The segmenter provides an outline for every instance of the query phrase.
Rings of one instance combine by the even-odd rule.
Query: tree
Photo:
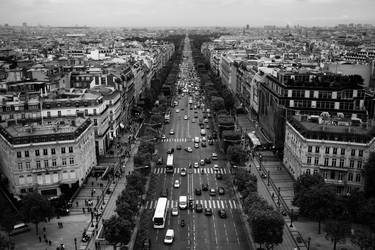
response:
[[[227,150],[227,158],[232,164],[240,166],[244,166],[246,161],[247,161],[248,157],[247,153],[243,149],[240,145],[232,145],[234,146],[229,146]]]
[[[254,242],[259,243],[261,248],[264,243],[266,249],[272,249],[276,245],[282,243],[283,239],[283,229],[285,222],[283,217],[278,212],[271,210],[258,210],[256,215],[253,218],[249,219],[250,221]]]
[[[139,195],[144,193],[145,189],[144,184],[145,186],[146,179],[145,177],[136,172],[134,172],[134,173],[126,177],[127,181],[127,186],[134,188],[134,189],[137,193]]]
[[[1,250],[10,249],[11,242],[9,236],[10,235],[5,235],[4,233],[0,231],[0,248]]]
[[[373,180],[374,180],[375,176],[375,152],[371,152],[369,157],[364,167],[364,180],[365,178],[364,186],[364,190],[366,197],[375,197],[375,184]]]
[[[355,230],[354,229],[354,233],[350,235],[350,237],[352,244],[357,246],[362,250],[371,249],[375,249],[375,239],[373,235],[373,234],[369,228],[363,227]]]
[[[115,215],[112,215],[109,220],[104,220],[103,223],[104,231],[103,233],[105,238],[109,243],[113,245],[114,250],[116,250],[116,246],[118,243],[127,244],[129,241],[131,237],[132,223],[129,221]]]
[[[322,176],[318,174],[313,174],[313,175],[305,173],[305,174],[299,176],[294,184],[294,192],[295,196],[294,197],[293,204],[297,205],[298,206],[300,195],[301,195],[308,190],[317,185],[320,185],[324,183],[324,180]]]
[[[333,220],[329,220],[325,222],[326,239],[330,239],[333,243],[333,250],[336,250],[337,243],[344,243],[346,238],[349,236],[350,232],[350,225],[347,221]]]
[[[21,213],[27,222],[28,221],[34,223],[36,227],[36,232],[38,235],[38,224],[42,221],[44,221],[46,217],[51,217],[53,212],[53,210],[51,206],[49,201],[45,198],[41,196],[38,192],[31,192],[33,193],[28,193],[22,200],[22,204]]]
[[[143,142],[139,145],[138,150],[138,152],[145,153],[150,153],[150,154],[154,153],[155,149],[155,144],[152,142]]]
[[[300,214],[309,217],[318,221],[318,235],[321,231],[321,223],[323,219],[327,218],[331,215],[333,207],[336,203],[336,194],[332,187],[327,185],[319,185],[311,187],[312,188],[301,194],[299,201]]]
[[[373,232],[375,232],[375,198],[370,198],[370,199],[366,201],[366,203],[359,208],[358,214],[358,218],[360,218],[358,222],[368,227]]]
[[[0,215],[0,224],[3,229],[8,233],[8,237],[13,228],[13,227],[17,222],[19,219],[19,215],[12,211],[8,208],[2,207],[1,209],[0,207],[0,211],[2,211]]]
[[[134,221],[134,218],[133,218],[136,213],[137,210],[134,210],[134,209],[130,203],[126,201],[122,201],[118,203],[116,201],[116,207],[115,211],[118,215],[120,217],[124,219],[126,219],[132,222]]]
[[[212,98],[211,96],[211,101],[214,112],[215,111],[223,109],[225,105],[224,103],[224,99],[220,97],[214,96]]]

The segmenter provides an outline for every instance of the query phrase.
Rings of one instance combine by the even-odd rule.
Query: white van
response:
[[[174,230],[172,229],[168,229],[165,236],[164,241],[165,244],[172,244],[174,239]]]
[[[200,142],[200,138],[199,137],[195,137],[194,139],[194,143],[199,143]]]
[[[179,208],[182,209],[186,209],[187,207],[187,196],[179,196]]]
[[[30,231],[30,229],[28,225],[24,223],[20,223],[15,225],[14,225],[13,229],[10,233],[11,236],[14,235],[21,233]]]
[[[206,130],[205,129],[201,129],[200,134],[203,136],[207,135],[206,134]]]

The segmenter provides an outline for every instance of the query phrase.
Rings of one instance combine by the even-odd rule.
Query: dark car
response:
[[[201,195],[201,189],[197,188],[195,188],[195,195]]]
[[[199,213],[203,212],[203,208],[202,204],[198,203],[195,205],[195,211]]]
[[[181,145],[177,145],[176,149],[179,150],[183,149],[182,148],[182,146]]]
[[[216,175],[216,179],[221,180],[223,179],[223,175],[221,173],[217,173]]]
[[[212,134],[213,139],[217,139],[217,132],[215,130]]]
[[[208,144],[211,145],[213,145],[213,143],[214,145],[213,140],[208,140]]]
[[[211,208],[205,208],[204,212],[206,216],[212,216],[212,212],[213,213]]]
[[[222,218],[227,218],[227,215],[225,209],[219,209],[218,212],[219,217]]]
[[[165,189],[161,192],[160,197],[168,197],[168,191],[169,190]]]
[[[205,162],[206,164],[210,164],[211,162],[211,160],[208,156],[206,159],[205,157]]]
[[[208,191],[209,187],[207,183],[203,183],[205,184],[202,184],[202,190],[204,191]]]
[[[158,166],[159,165],[162,165],[163,163],[163,157],[159,157],[157,161]]]
[[[212,140],[212,138],[213,140],[212,135],[208,135],[207,138],[208,140]]]
[[[206,142],[201,142],[201,146],[203,147],[206,147]]]
[[[224,195],[225,193],[225,189],[222,187],[218,187],[218,194],[220,195]]]

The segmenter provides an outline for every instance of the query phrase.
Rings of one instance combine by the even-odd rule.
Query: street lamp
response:
[[[310,250],[310,247],[311,237],[308,237],[307,246],[307,250]]]
[[[270,186],[270,170],[268,170],[267,173],[267,186]]]
[[[291,209],[290,218],[290,227],[293,228],[293,223],[292,225],[293,219],[293,209]]]
[[[75,250],[77,250],[77,240],[78,239],[74,238]]]

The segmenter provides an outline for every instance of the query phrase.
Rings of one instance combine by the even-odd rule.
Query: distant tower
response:
[[[23,27],[27,27],[27,23],[25,22],[23,22],[22,25]]]
[[[247,24],[246,27],[247,30],[251,29],[250,28],[249,24]]]

